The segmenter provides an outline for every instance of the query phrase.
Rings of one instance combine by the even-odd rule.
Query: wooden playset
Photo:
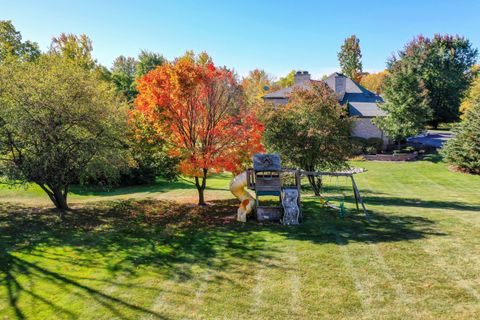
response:
[[[368,219],[368,214],[353,175],[365,171],[356,169],[338,172],[312,172],[295,169],[282,168],[279,155],[273,154],[258,154],[253,157],[253,167],[242,173],[233,179],[230,185],[230,189],[235,196],[242,202],[237,212],[239,221],[246,221],[246,215],[255,210],[257,220],[262,221],[280,221],[284,224],[297,224],[302,221],[301,202],[301,180],[302,176],[318,176],[345,177],[350,179],[357,209],[359,210],[359,203]],[[343,202],[338,206],[334,205],[327,199],[320,197],[323,204],[339,211],[342,216],[345,214],[345,208]],[[294,176],[287,180],[291,183],[289,184],[281,178],[285,174]],[[255,192],[255,198],[244,189],[247,188]],[[264,197],[270,197],[270,201],[264,202]],[[272,197],[279,201],[271,201]]]

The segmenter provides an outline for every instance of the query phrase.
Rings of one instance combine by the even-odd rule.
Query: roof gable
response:
[[[326,79],[324,81],[332,90],[338,94],[339,103],[343,104],[348,103],[350,116],[370,117],[386,115],[383,111],[378,108],[377,103],[382,103],[383,99],[378,95],[368,90],[353,80],[340,73],[333,73]],[[281,89],[263,96],[264,100],[273,99],[287,99],[295,87],[296,88],[301,87],[305,88],[320,80],[312,80],[309,82],[305,82]],[[336,92],[335,87],[335,77],[345,77],[345,92]]]

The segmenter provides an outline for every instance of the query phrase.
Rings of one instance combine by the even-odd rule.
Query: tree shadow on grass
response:
[[[463,202],[451,201],[427,200],[423,200],[419,198],[404,198],[396,197],[380,196],[376,196],[368,195],[365,201],[372,205],[377,205],[396,206],[418,208],[424,208],[444,210],[452,210],[469,211],[476,212],[480,213],[480,205],[468,204]]]
[[[384,214],[380,212],[369,210],[368,213],[369,220],[364,216],[363,212],[358,212],[351,207],[346,217],[340,217],[338,211],[323,206],[317,201],[311,199],[304,201],[302,205],[304,220],[299,226],[292,226],[270,225],[269,229],[285,236],[286,238],[311,242],[317,244],[331,244],[343,245],[353,242],[374,243],[408,241],[421,239],[433,236],[443,236],[447,234],[437,229],[434,221],[420,216],[408,216],[388,214]]]
[[[172,281],[178,284],[199,278],[198,268],[213,271],[210,281],[219,283],[236,280],[223,278],[222,271],[247,272],[241,266],[247,264],[252,273],[267,260],[275,261],[268,268],[284,268],[281,263],[276,264],[274,257],[280,248],[269,243],[267,234],[277,234],[289,239],[311,242],[318,245],[327,244],[345,245],[351,242],[386,242],[409,241],[445,234],[437,229],[434,221],[420,216],[385,214],[375,210],[369,212],[370,217],[368,221],[360,214],[350,214],[345,218],[339,218],[338,212],[324,207],[313,199],[306,199],[302,203],[305,221],[297,226],[283,226],[276,223],[261,223],[249,220],[246,224],[237,222],[234,215],[238,204],[236,200],[213,201],[211,206],[203,207],[156,200],[100,202],[79,208],[68,214],[63,222],[54,210],[38,209],[27,209],[5,204],[0,209],[0,288],[5,288],[10,309],[20,319],[27,318],[31,308],[20,302],[26,297],[43,305],[65,318],[80,318],[79,314],[67,306],[60,305],[45,293],[35,288],[32,283],[46,282],[61,292],[76,296],[87,304],[94,302],[106,309],[112,315],[121,319],[134,319],[144,316],[161,319],[166,318],[163,314],[151,310],[149,302],[136,302],[122,298],[128,290],[139,290],[148,296],[157,295],[164,289],[135,282],[137,278],[147,272]],[[369,197],[367,204],[384,205],[409,205],[410,199],[394,199],[386,197]],[[124,295],[110,293],[101,286],[119,286]],[[86,275],[67,271],[73,267],[88,271]],[[422,203],[425,207],[447,206],[447,203]],[[467,205],[450,203],[450,207],[458,209]]]
[[[19,319],[31,317],[32,307],[37,304],[45,306],[61,317],[74,319],[81,317],[76,311],[59,303],[47,293],[35,288],[35,283],[41,283],[61,294],[74,295],[87,306],[93,303],[107,309],[109,314],[121,319],[135,319],[145,316],[162,319],[167,317],[150,309],[150,302],[139,303],[108,292],[102,286],[118,286],[124,290],[138,289],[156,297],[166,289],[128,282],[116,281],[118,277],[134,280],[145,272],[153,272],[162,278],[167,278],[179,283],[196,279],[198,267],[214,271],[211,281],[228,281],[217,272],[229,269],[234,270],[238,261],[245,260],[254,265],[272,253],[261,250],[265,244],[261,237],[249,232],[243,232],[239,238],[230,227],[237,224],[230,212],[233,206],[220,204],[207,208],[202,208],[170,202],[145,200],[140,202],[131,201],[106,202],[74,210],[62,221],[55,210],[29,209],[3,203],[0,212],[0,290],[0,299],[3,291],[6,293],[10,311]],[[87,276],[67,271],[73,268],[87,270]],[[27,306],[25,301],[36,301]],[[96,277],[96,270],[103,275]]]
[[[439,163],[443,161],[443,157],[437,152],[433,152],[422,155],[420,161],[426,161],[434,163]]]
[[[191,190],[196,189],[195,184],[191,181],[181,177],[176,181],[168,181],[159,178],[155,183],[150,184],[129,186],[123,187],[103,188],[91,186],[83,186],[77,185],[71,187],[71,194],[86,196],[95,196],[100,197],[128,195],[135,193],[163,193],[175,190]],[[225,189],[210,187],[207,185],[207,190],[225,190]]]

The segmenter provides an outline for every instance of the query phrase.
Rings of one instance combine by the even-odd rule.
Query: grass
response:
[[[69,202],[72,206],[105,200],[150,199],[165,200],[174,199],[179,202],[189,202],[194,201],[197,193],[193,180],[182,178],[175,182],[167,182],[162,179],[158,179],[153,185],[125,187],[108,190],[97,188],[89,189],[79,186],[72,187],[69,196]],[[51,206],[51,202],[41,188],[35,184],[23,185],[16,185],[0,184],[0,202],[6,202],[19,204],[24,206],[37,207],[47,207]],[[224,199],[231,198],[231,195],[227,188],[228,184],[227,180],[231,179],[231,174],[216,174],[208,180],[207,192],[212,191],[215,199]]]
[[[472,319],[480,317],[480,177],[451,172],[437,157],[428,161],[405,163],[360,162],[353,165],[367,168],[368,172],[357,175],[356,179],[369,210],[370,221],[355,213],[349,184],[344,180],[326,179],[328,197],[335,202],[345,201],[349,210],[347,218],[340,218],[335,211],[321,207],[315,199],[305,194],[303,200],[305,222],[298,226],[285,227],[277,224],[237,223],[233,216],[237,203],[226,191],[230,175],[218,175],[209,181],[210,188],[206,194],[211,206],[201,208],[191,205],[195,200],[195,190],[188,180],[170,184],[160,181],[153,186],[98,192],[77,189],[71,199],[76,209],[61,222],[57,213],[46,207],[45,197],[32,187],[25,190],[1,189],[3,204],[0,213],[0,318],[7,319],[315,319],[323,318],[344,319]]]

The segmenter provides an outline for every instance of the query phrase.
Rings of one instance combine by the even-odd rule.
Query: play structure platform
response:
[[[246,222],[246,216],[255,211],[257,220],[262,221],[281,221],[284,225],[293,224],[298,224],[302,221],[301,202],[301,180],[302,176],[317,177],[329,176],[338,177],[346,177],[350,179],[352,184],[352,189],[355,199],[357,210],[360,210],[360,204],[367,219],[368,216],[366,208],[355,181],[353,175],[365,171],[357,169],[337,172],[313,172],[294,169],[282,168],[279,155],[275,154],[256,154],[253,158],[253,167],[235,177],[230,184],[230,190],[241,202],[237,212],[237,220]],[[338,206],[334,205],[328,200],[320,196],[323,205],[338,210],[343,217],[345,210],[343,202]],[[245,188],[247,188],[255,192],[254,198]],[[268,197],[266,201],[264,199]]]

